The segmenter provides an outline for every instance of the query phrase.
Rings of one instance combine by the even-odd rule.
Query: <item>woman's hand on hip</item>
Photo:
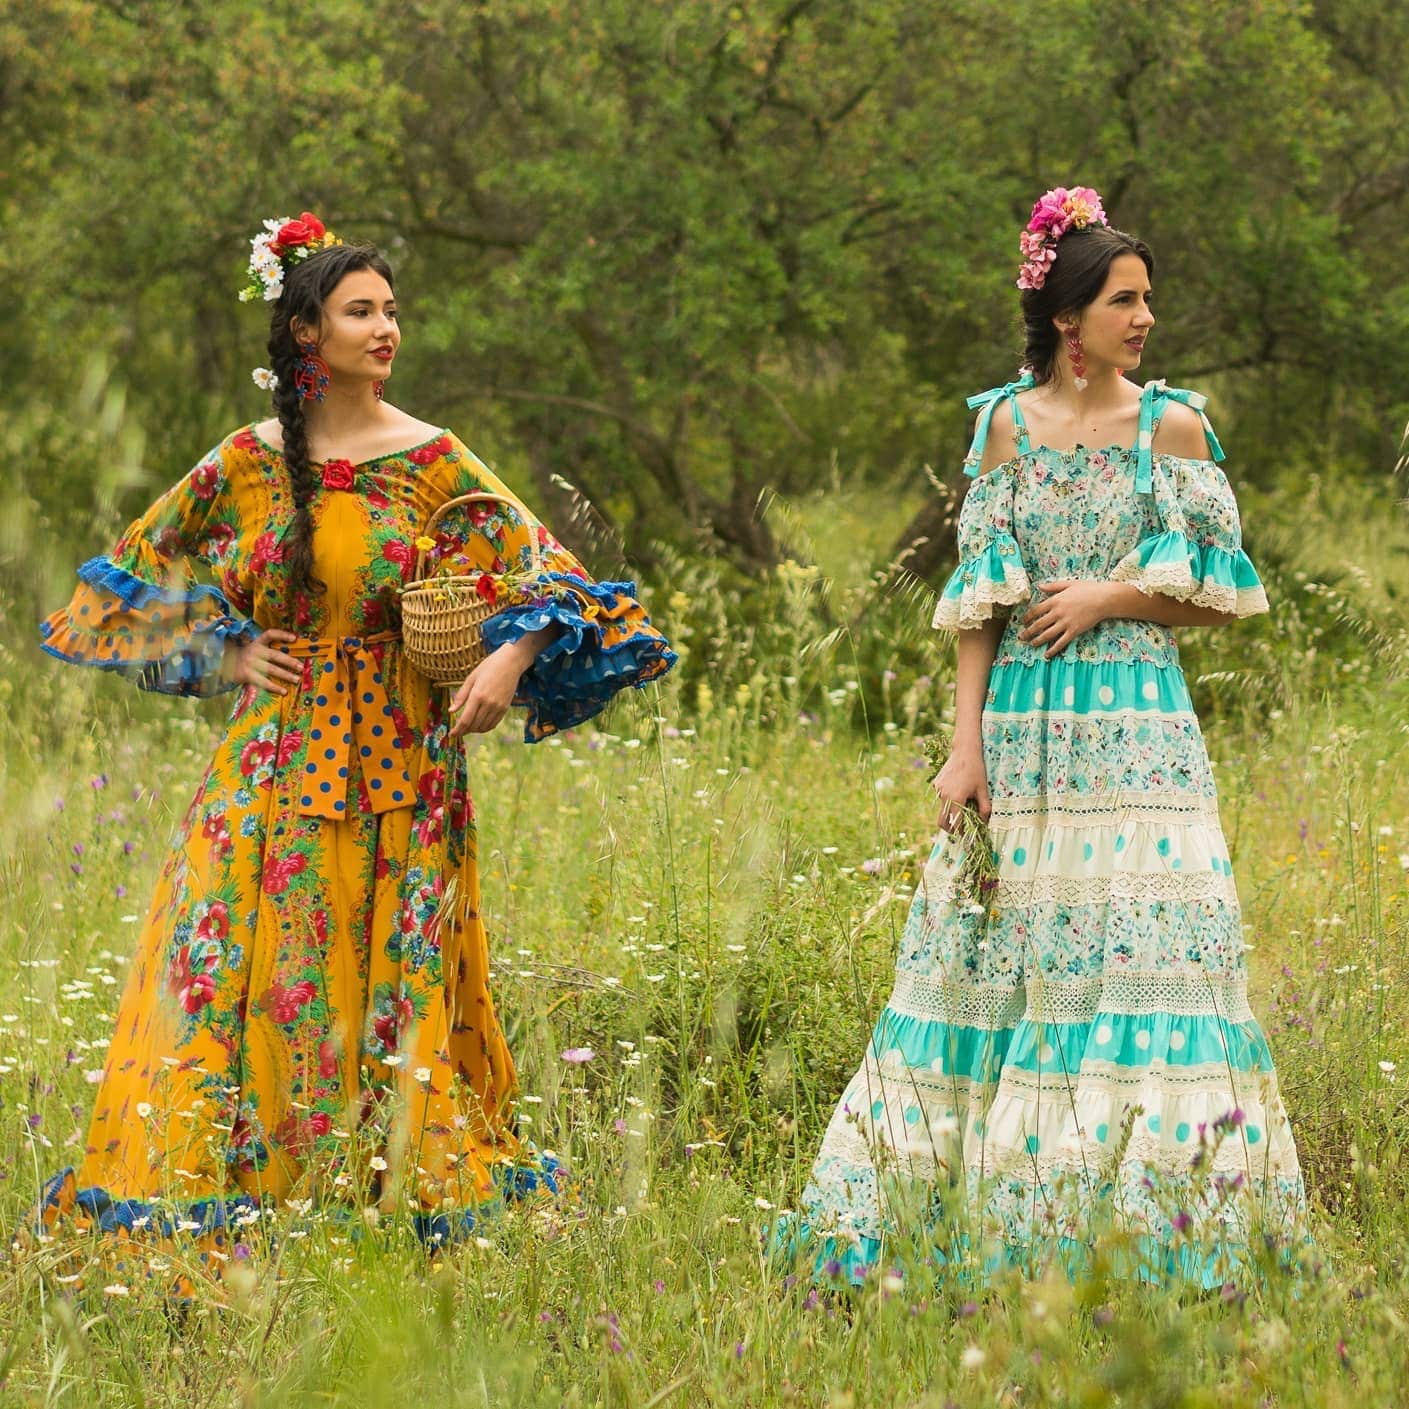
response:
[[[228,642],[221,668],[226,678],[240,684],[251,685],[283,696],[291,686],[299,686],[303,678],[303,663],[280,650],[277,643],[299,640],[296,635],[287,631],[270,628],[251,641],[241,644]]]
[[[933,780],[932,785],[940,800],[938,824],[943,831],[952,832],[957,825],[963,808],[970,802],[974,804],[982,820],[986,823],[991,813],[991,803],[987,785],[985,767],[981,751],[975,749],[951,754]]]

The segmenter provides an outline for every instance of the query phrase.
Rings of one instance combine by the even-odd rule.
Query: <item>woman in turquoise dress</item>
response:
[[[816,1275],[858,1282],[875,1266],[912,1255],[986,1275],[1007,1265],[1035,1272],[1054,1260],[1074,1274],[1097,1259],[1124,1274],[1217,1287],[1300,1235],[1305,1192],[1268,1045],[1250,1009],[1239,906],[1212,773],[1170,627],[1222,625],[1268,608],[1264,591],[1242,545],[1238,512],[1201,395],[1152,381],[1141,389],[1123,378],[1139,366],[1150,327],[1151,254],[1145,244],[1107,226],[1096,192],[1081,188],[1044,195],[1022,240],[1027,366],[1017,381],[969,400],[979,412],[958,532],[961,562],[938,602],[933,625],[959,634],[953,751],[935,781],[943,833],[924,870],[901,942],[894,989],[827,1129],[799,1210],[776,1230],[781,1247],[806,1252]],[[996,871],[975,885],[965,805],[987,822]]]

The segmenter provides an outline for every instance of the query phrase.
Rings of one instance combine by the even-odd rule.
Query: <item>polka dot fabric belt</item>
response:
[[[404,747],[383,678],[382,652],[373,652],[372,646],[399,640],[397,632],[384,632],[364,637],[306,638],[282,646],[292,657],[311,661],[312,711],[299,814],[335,820],[348,816],[348,788],[352,750],[356,752],[374,814],[412,805],[416,796],[406,767]]]

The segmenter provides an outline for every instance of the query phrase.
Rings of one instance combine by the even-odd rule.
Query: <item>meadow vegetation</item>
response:
[[[406,1226],[292,1203],[270,1217],[273,1247],[257,1242],[183,1308],[164,1302],[161,1274],[66,1289],[58,1247],[28,1244],[0,1269],[0,1402],[31,1404],[364,1404],[413,1395],[426,1404],[1388,1405],[1402,1402],[1409,1237],[1409,985],[1409,686],[1404,675],[1409,536],[1390,476],[1370,487],[1328,475],[1276,494],[1248,493],[1243,511],[1275,605],[1272,617],[1221,632],[1188,633],[1184,649],[1216,768],[1245,914],[1257,1009],[1269,1033],[1315,1208],[1315,1253],[1299,1277],[1274,1273],[1206,1298],[1094,1278],[1013,1278],[984,1289],[927,1275],[905,1246],[855,1299],[823,1295],[761,1259],[758,1227],[797,1197],[826,1119],[886,995],[897,936],[933,830],[920,737],[943,725],[952,651],[928,632],[925,593],[867,565],[884,561],[890,525],[828,487],[773,507],[811,561],[783,563],[740,599],[708,567],[680,560],[648,599],[686,658],[667,684],[620,703],[603,723],[526,749],[508,728],[470,745],[498,997],[520,1064],[529,1131],[573,1168],[572,1194],[556,1211],[511,1210],[466,1245],[427,1256]],[[226,703],[163,700],[41,658],[30,634],[31,593],[3,600],[4,915],[0,915],[0,1225],[15,1240],[42,1176],[74,1159],[137,924],[172,828],[206,762]]]

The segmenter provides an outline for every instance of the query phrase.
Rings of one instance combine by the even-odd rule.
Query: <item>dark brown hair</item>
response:
[[[1098,297],[1114,260],[1122,254],[1134,254],[1143,261],[1150,279],[1154,277],[1154,258],[1146,243],[1124,232],[1104,226],[1096,225],[1070,231],[1058,241],[1056,257],[1041,288],[1022,291],[1021,302],[1025,335],[1024,363],[1031,368],[1038,386],[1051,381],[1057,362],[1059,334],[1053,318],[1082,310]]]
[[[300,351],[290,323],[295,318],[308,328],[319,329],[326,300],[346,274],[368,268],[379,274],[394,288],[392,269],[373,245],[348,243],[323,249],[286,268],[283,291],[273,308],[268,347],[271,369],[278,378],[272,401],[282,430],[283,458],[289,477],[295,516],[284,546],[290,612],[295,622],[306,609],[306,598],[324,594],[326,585],[313,577],[313,526],[310,504],[316,481],[309,458],[303,399],[295,380]]]

